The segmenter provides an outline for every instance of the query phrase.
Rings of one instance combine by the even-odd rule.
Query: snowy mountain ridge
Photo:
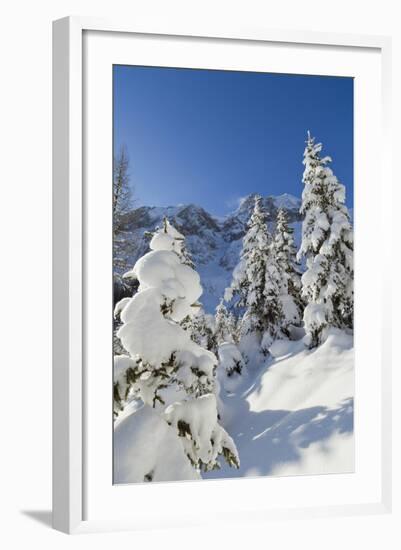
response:
[[[198,205],[192,204],[165,207],[147,206],[142,206],[135,209],[126,214],[123,219],[126,238],[133,241],[133,252],[127,260],[131,266],[149,250],[149,240],[144,233],[154,230],[156,226],[160,226],[164,217],[168,218],[171,223],[186,237],[186,244],[201,278],[203,293],[201,300],[207,312],[213,312],[224,293],[224,289],[230,284],[233,269],[238,262],[242,243],[242,239],[246,231],[246,227],[254,205],[255,193],[242,199],[237,209],[223,218],[217,218]],[[262,199],[263,206],[268,215],[269,229],[274,230],[276,216],[279,208],[283,208],[287,213],[290,223],[294,227],[296,244],[299,244],[302,217],[299,212],[301,200],[294,196],[286,193],[279,196],[267,196]]]

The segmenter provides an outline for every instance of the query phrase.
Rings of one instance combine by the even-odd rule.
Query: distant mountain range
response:
[[[165,207],[142,206],[131,211],[124,216],[123,223],[128,238],[132,238],[134,245],[133,253],[127,258],[129,265],[133,265],[137,259],[149,251],[149,240],[143,233],[154,230],[156,226],[160,226],[165,216],[186,238],[187,247],[192,256],[204,290],[201,300],[207,312],[213,312],[224,293],[224,289],[230,284],[233,270],[238,262],[242,244],[242,239],[246,231],[247,223],[254,207],[255,194],[251,194],[242,200],[238,208],[223,218],[218,218],[210,214],[201,207],[193,204]],[[289,194],[284,194],[279,196],[267,196],[262,199],[264,207],[268,215],[269,229],[273,231],[278,209],[283,208],[287,213],[291,224],[294,228],[294,236],[298,246],[300,238],[302,217],[299,212],[302,200]]]

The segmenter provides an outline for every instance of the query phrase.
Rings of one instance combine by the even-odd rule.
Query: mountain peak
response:
[[[301,204],[301,199],[285,192],[284,194],[276,196],[272,195],[266,196],[262,196],[262,203],[266,210],[271,214],[273,209],[274,210],[281,208],[294,212],[299,211]],[[247,196],[242,198],[236,210],[228,216],[237,215],[245,212],[249,214],[249,210],[253,208],[255,199],[258,194],[256,193],[252,193]]]
[[[202,207],[195,204],[179,204],[175,206],[158,207],[154,206],[141,206],[124,215],[124,229],[127,238],[132,239],[133,249],[128,258],[128,264],[133,266],[139,257],[143,256],[149,249],[149,240],[145,234],[149,231],[153,231],[156,226],[161,226],[165,215],[176,229],[185,236],[187,248],[191,254],[201,278],[203,289],[202,302],[206,311],[212,312],[222,297],[224,290],[230,283],[233,269],[239,260],[239,256],[242,244],[242,239],[247,229],[248,222],[253,210],[256,193],[252,193],[242,199],[237,209],[223,218],[214,217]],[[287,193],[279,196],[262,196],[262,203],[268,215],[269,230],[273,231],[278,209],[282,207],[286,210],[289,222],[296,228],[295,234],[297,239],[300,233],[300,223],[302,218],[299,212],[301,200]]]
[[[295,209],[299,210],[301,203],[301,199],[285,192],[284,194],[278,196],[272,197],[274,203],[277,208],[282,208],[291,210]]]

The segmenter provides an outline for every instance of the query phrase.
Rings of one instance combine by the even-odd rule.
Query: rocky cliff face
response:
[[[223,219],[217,219],[200,207],[193,204],[170,207],[153,207],[143,206],[136,209],[127,214],[124,219],[124,227],[127,238],[133,239],[134,251],[128,259],[130,265],[149,250],[149,241],[145,234],[161,224],[165,215],[170,221],[186,238],[187,247],[192,256],[200,276],[204,292],[201,299],[206,311],[213,312],[223,294],[226,287],[230,284],[232,271],[238,262],[242,244],[242,238],[246,231],[247,224],[254,205],[254,195],[250,195],[243,200],[238,208]],[[295,230],[295,238],[298,244],[300,232],[301,218],[299,211],[301,200],[291,195],[285,194],[277,197],[269,196],[263,198],[263,204],[268,215],[270,230],[274,230],[277,211],[280,207],[285,209]]]

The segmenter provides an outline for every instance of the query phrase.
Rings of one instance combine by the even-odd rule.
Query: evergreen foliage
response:
[[[215,325],[213,316],[205,313],[203,309],[200,306],[198,313],[191,317],[186,317],[182,323],[181,326],[190,333],[190,337],[194,342],[208,350],[216,353]]]
[[[322,144],[315,141],[308,131],[303,163],[305,167],[303,177],[304,188],[302,196],[301,212],[304,216],[301,247],[298,253],[298,260],[306,257],[306,270],[302,277],[302,296],[307,304],[304,313],[304,322],[306,333],[306,342],[311,348],[319,345],[324,339],[326,327],[353,328],[353,233],[348,210],[345,204],[345,187],[338,180],[328,165],[331,161],[331,157],[321,157]]]
[[[281,286],[280,297],[283,315],[281,329],[284,335],[289,335],[289,328],[291,325],[300,326],[303,314],[303,304],[301,296],[301,282],[300,267],[296,260],[296,250],[293,236],[294,230],[289,224],[287,214],[283,209],[279,209],[277,214],[276,227],[274,237],[274,253],[280,273]]]
[[[273,242],[267,226],[267,218],[261,203],[261,196],[256,196],[254,209],[249,221],[246,235],[244,236],[240,262],[234,271],[233,281],[225,296],[227,300],[237,298],[235,306],[244,311],[240,327],[240,337],[252,333],[257,334],[263,351],[267,353],[268,348],[275,339],[280,336],[280,328],[282,324],[283,314],[280,298],[281,283],[279,266],[275,257]]]
[[[121,274],[128,269],[127,260],[133,250],[133,244],[129,232],[126,231],[124,220],[127,213],[132,209],[134,204],[132,188],[130,184],[129,165],[129,158],[125,147],[122,147],[117,156],[114,157],[113,166],[113,260],[114,272],[118,277],[116,284],[125,285],[121,278]]]
[[[222,299],[216,309],[215,320],[215,329],[214,333],[217,345],[220,345],[225,342],[236,342],[236,321],[234,316],[230,311],[229,313]]]
[[[115,356],[115,377],[114,384],[115,414],[119,413],[129,399],[135,398],[152,407],[172,426],[176,429],[188,458],[196,469],[209,469],[218,467],[218,456],[228,457],[229,462],[239,464],[234,443],[218,422],[217,405],[215,393],[215,368],[218,360],[215,355],[194,341],[182,326],[183,319],[192,318],[199,309],[198,299],[202,292],[199,276],[194,270],[183,262],[182,249],[184,238],[166,219],[161,229],[155,232],[150,243],[151,251],[141,258],[127,276],[139,280],[138,292],[130,299],[125,299],[115,307],[115,316],[120,317],[122,324],[118,330],[117,335],[126,354]],[[204,438],[204,433],[210,433],[210,438]]]

